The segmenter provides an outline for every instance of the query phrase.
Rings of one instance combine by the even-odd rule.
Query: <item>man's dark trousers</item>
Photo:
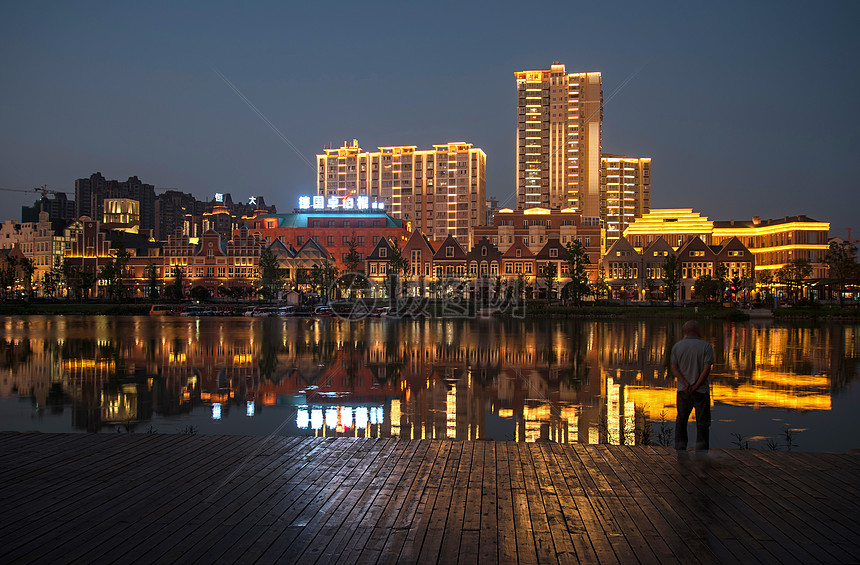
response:
[[[709,449],[709,429],[711,421],[709,393],[694,392],[689,394],[683,391],[677,391],[677,416],[675,430],[675,449],[680,450],[686,450],[688,441],[687,425],[691,412],[695,408],[697,433],[696,451],[704,451]]]

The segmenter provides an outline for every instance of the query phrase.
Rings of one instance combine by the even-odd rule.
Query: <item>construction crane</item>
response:
[[[36,187],[31,190],[24,189],[4,188],[0,188],[0,190],[5,191],[17,192],[24,193],[32,193],[34,192],[41,193],[43,199],[49,194],[55,194],[66,193],[63,191],[59,191],[48,189],[46,184],[40,187]]]

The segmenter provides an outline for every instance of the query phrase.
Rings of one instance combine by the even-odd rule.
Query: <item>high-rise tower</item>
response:
[[[520,209],[539,207],[558,209],[571,208],[582,213],[584,217],[597,218],[600,212],[600,170],[602,115],[602,82],[600,72],[567,73],[563,64],[555,62],[550,69],[516,72],[517,91],[517,204]]]

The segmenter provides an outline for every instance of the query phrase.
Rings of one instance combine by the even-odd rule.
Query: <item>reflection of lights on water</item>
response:
[[[307,429],[310,422],[310,418],[309,413],[306,407],[299,407],[297,411],[297,415],[296,420],[297,428],[302,429]]]
[[[344,428],[352,428],[352,411],[350,407],[346,407],[342,410],[341,417],[341,421]]]
[[[357,428],[366,428],[368,421],[368,411],[366,407],[357,407],[355,415],[356,425]]]
[[[214,403],[212,406],[212,419],[215,420],[220,420],[221,418],[221,404],[219,403]]]
[[[384,423],[384,410],[382,406],[372,407],[359,406],[355,407],[343,406],[310,408],[306,406],[299,406],[296,415],[296,424],[299,429],[313,429],[318,430],[325,426],[330,429],[334,429],[340,432],[352,428],[366,428],[370,425]]]
[[[336,408],[327,408],[325,413],[325,417],[326,427],[334,429],[337,425],[337,412]]]
[[[253,417],[255,413],[255,402],[253,401],[247,401],[246,406],[246,416],[251,417]]]
[[[310,424],[313,429],[320,429],[323,424],[323,414],[321,409],[318,408],[311,411],[311,415]]]

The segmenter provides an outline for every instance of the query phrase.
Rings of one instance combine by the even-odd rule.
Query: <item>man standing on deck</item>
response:
[[[712,345],[702,339],[700,327],[696,321],[689,320],[682,327],[684,338],[672,347],[670,362],[672,375],[677,379],[677,416],[675,430],[675,448],[679,451],[686,451],[688,441],[687,424],[691,412],[695,407],[697,432],[696,451],[707,451],[709,447],[709,429],[711,421],[710,408],[710,399],[708,378],[714,363],[714,353]]]

